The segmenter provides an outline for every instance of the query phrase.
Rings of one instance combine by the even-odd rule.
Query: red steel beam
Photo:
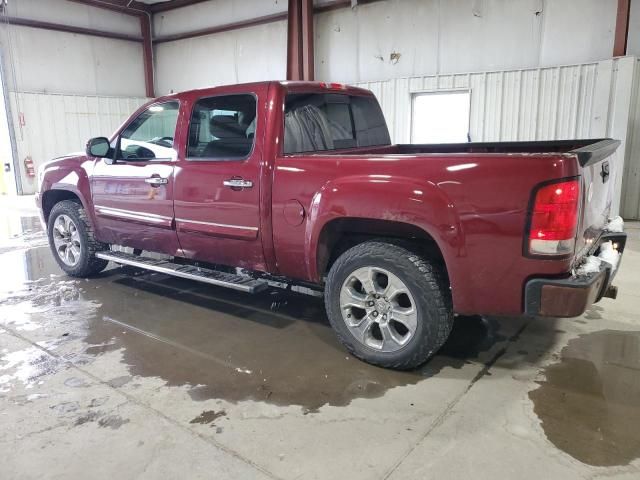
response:
[[[301,23],[302,29],[301,33],[302,39],[302,67],[303,79],[309,81],[314,80],[314,19],[313,17],[314,13],[313,0],[302,0],[301,17]]]
[[[630,4],[630,0],[618,0],[617,13],[614,41],[613,55],[614,57],[626,55],[629,25]]]
[[[174,34],[154,38],[154,43],[157,44],[197,37],[219,33],[254,26],[285,20],[287,19],[287,12],[264,16],[253,19],[230,23],[198,30]]]
[[[287,80],[303,80],[303,59],[302,36],[302,0],[288,0],[287,31],[287,67],[286,76]]]
[[[143,58],[144,72],[146,96],[151,98],[155,97],[154,78],[153,50],[151,28],[151,15],[145,15],[140,17],[140,21],[143,47]]]
[[[351,0],[334,0],[321,5],[314,8],[315,13],[321,13],[338,9],[347,8],[351,8],[352,6]],[[373,3],[386,0],[357,0],[357,5],[361,5]]]
[[[209,0],[173,0],[160,3],[152,4],[148,6],[149,10],[153,13],[158,13],[172,10],[193,5],[204,2]]]
[[[209,35],[254,26],[280,21],[288,19],[288,12],[273,14],[260,17],[207,28],[158,37],[154,38],[154,44],[162,43]],[[342,8],[351,7],[351,0],[336,0],[313,8],[313,13],[322,13],[328,11]],[[385,0],[358,0],[358,4],[366,4]],[[312,37],[309,43],[313,41]],[[165,5],[163,4],[154,4],[157,5]],[[166,9],[169,9],[167,5]]]
[[[338,9],[344,8],[351,7],[351,0],[335,0],[326,3],[322,5],[315,8],[316,13],[321,13]]]
[[[137,1],[123,0],[67,0],[69,1],[82,4],[89,6],[117,12],[130,15],[137,16],[143,15],[149,12],[150,10],[148,5]]]
[[[140,42],[142,41],[142,37],[87,28],[54,23],[8,16],[2,16],[2,23],[7,23],[12,25],[56,31],[100,37],[105,38],[109,38],[127,41]]]
[[[148,4],[133,0],[68,0],[78,3],[86,4],[92,6],[117,11],[134,15],[138,15],[141,13],[160,13],[205,2],[210,0],[168,0],[163,2],[152,4]]]

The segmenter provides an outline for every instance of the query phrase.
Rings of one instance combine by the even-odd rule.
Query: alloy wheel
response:
[[[56,218],[53,228],[53,240],[56,252],[61,260],[68,266],[73,267],[77,265],[80,260],[82,246],[80,240],[80,236],[76,224],[68,215],[62,214]]]
[[[377,267],[362,267],[351,273],[343,283],[340,294],[340,306],[343,318],[351,334],[361,343],[369,347],[382,352],[393,352],[403,348],[415,334],[418,323],[418,315],[415,302],[409,289],[400,278],[388,270]]]

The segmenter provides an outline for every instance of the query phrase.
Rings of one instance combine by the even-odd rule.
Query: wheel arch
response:
[[[318,236],[315,263],[318,274],[321,278],[327,273],[339,256],[347,250],[357,245],[373,239],[399,244],[423,256],[435,261],[440,266],[446,275],[447,271],[446,262],[442,250],[433,236],[422,228],[413,224],[399,221],[356,217],[339,217],[325,223]]]
[[[42,193],[41,199],[43,216],[45,221],[47,224],[51,211],[56,204],[62,201],[67,200],[75,201],[81,204],[84,209],[89,213],[88,217],[93,223],[93,217],[82,196],[78,191],[70,188],[53,188]]]
[[[450,267],[456,265],[453,260],[464,241],[464,234],[456,206],[444,190],[435,183],[405,176],[363,175],[358,174],[337,178],[326,183],[314,196],[311,202],[305,235],[305,261],[308,281],[322,282],[323,277],[346,243],[349,247],[374,238],[385,238],[410,244],[416,252],[440,260],[451,277]]]

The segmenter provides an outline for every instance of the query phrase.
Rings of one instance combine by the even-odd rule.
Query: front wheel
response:
[[[95,238],[92,227],[89,222],[85,211],[79,203],[69,200],[64,200],[54,205],[48,219],[47,230],[50,247],[59,266],[69,275],[79,277],[87,277],[102,272],[109,262],[98,258],[94,255],[99,251],[107,249],[107,245],[98,242]]]
[[[352,354],[367,362],[384,367],[398,369],[408,369],[416,367],[428,360],[445,342],[452,328],[453,318],[450,294],[441,270],[427,260],[398,245],[379,241],[368,241],[349,249],[336,260],[329,273],[325,290],[325,303],[330,322],[339,339]]]

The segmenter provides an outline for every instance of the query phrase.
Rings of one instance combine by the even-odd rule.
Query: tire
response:
[[[403,370],[412,369],[426,362],[444,344],[453,326],[453,311],[449,288],[442,271],[432,263],[400,245],[376,240],[362,243],[348,250],[339,257],[330,269],[325,289],[325,304],[329,320],[338,338],[351,354],[369,363],[382,367]],[[374,279],[369,284],[368,278]]]
[[[70,276],[79,277],[88,277],[98,274],[107,266],[108,261],[97,258],[95,253],[108,249],[107,245],[97,241],[94,234],[93,228],[83,207],[77,201],[65,200],[54,205],[48,218],[47,229],[49,244],[55,259],[62,270]]]

